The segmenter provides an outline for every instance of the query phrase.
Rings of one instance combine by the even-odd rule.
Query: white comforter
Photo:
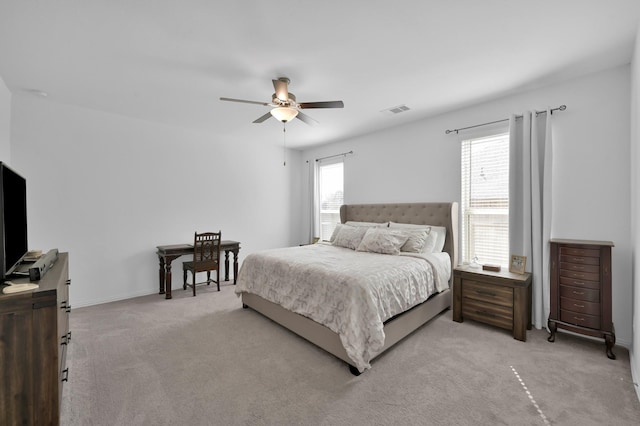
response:
[[[447,289],[451,271],[448,253],[427,254],[403,253],[398,256],[355,251],[326,244],[315,244],[306,246],[275,249],[251,254],[244,259],[237,280],[236,293],[250,292],[326,326],[339,335],[349,357],[360,372],[370,367],[370,360],[383,348],[385,339],[383,328],[384,321],[424,301],[432,294]]]

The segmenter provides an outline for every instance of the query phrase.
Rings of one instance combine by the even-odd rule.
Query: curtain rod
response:
[[[353,154],[353,150],[351,150],[351,151],[329,156],[324,157],[315,159],[316,162],[327,159],[341,156],[345,156],[349,154]]]
[[[444,134],[449,134],[455,132],[457,135],[459,131],[470,129],[483,126],[502,122],[509,121],[509,118],[505,119],[489,122],[480,124],[466,127],[450,130],[446,130]],[[551,115],[555,111],[563,111],[567,109],[566,105],[562,105],[558,107],[551,109]],[[539,114],[545,114],[547,111],[535,111],[536,116]],[[516,118],[522,118],[524,115],[517,115]]]

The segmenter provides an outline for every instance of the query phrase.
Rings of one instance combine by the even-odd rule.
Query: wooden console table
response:
[[[172,299],[172,280],[171,265],[172,261],[183,255],[193,255],[193,245],[189,244],[175,244],[169,245],[157,246],[157,253],[159,260],[159,294],[165,294],[166,299]],[[235,286],[238,273],[238,255],[240,248],[240,242],[228,240],[223,240],[220,247],[221,251],[224,250],[225,254],[225,281],[229,281],[229,252],[233,253],[234,284]]]

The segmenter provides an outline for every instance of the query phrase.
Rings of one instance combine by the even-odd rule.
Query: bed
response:
[[[355,376],[370,367],[370,362],[421,326],[450,307],[452,303],[453,268],[458,262],[458,205],[454,202],[436,203],[354,204],[340,206],[341,224],[384,223],[418,225],[424,225],[432,228],[441,227],[445,230],[442,253],[430,255],[407,253],[397,256],[374,253],[364,253],[327,243],[271,250],[251,254],[245,258],[238,274],[236,293],[241,296],[243,308],[251,308],[346,362]],[[374,285],[359,285],[356,276],[377,273],[387,281],[409,282],[411,289],[403,289],[408,307],[385,302]],[[365,308],[343,309],[339,291],[349,292],[353,299],[367,299],[362,292],[373,293],[373,302],[367,300]],[[429,290],[422,290],[423,284],[414,283],[416,275],[432,274],[434,281],[430,284],[424,284]],[[290,301],[296,292],[308,294],[310,298],[292,308]],[[348,312],[348,319],[335,322],[319,320],[340,315],[343,310]],[[292,281],[286,298],[279,294],[278,286],[288,281]],[[306,275],[318,273],[321,279],[314,284],[307,284]],[[443,282],[442,268],[436,264],[446,258],[448,273]],[[349,322],[356,329],[346,333],[341,324]],[[381,288],[395,287],[381,278]],[[355,281],[355,290],[344,283]],[[331,261],[341,261],[343,265],[332,266]],[[396,267],[392,262],[400,262],[403,266]],[[420,300],[416,301],[415,293],[420,293]],[[319,271],[309,272],[312,266]],[[410,278],[397,274],[407,273]],[[358,321],[364,324],[360,330]],[[334,260],[324,260],[326,256]]]

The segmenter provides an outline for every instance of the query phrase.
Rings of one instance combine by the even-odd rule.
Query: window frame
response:
[[[339,210],[341,205],[344,204],[344,171],[345,163],[343,157],[337,157],[328,159],[316,160],[316,180],[315,191],[316,193],[314,207],[314,214],[315,222],[314,227],[316,231],[315,236],[322,240],[328,241],[330,238],[337,224],[340,223],[340,214]],[[342,170],[342,200],[332,209],[323,209],[322,190],[322,169],[325,167],[330,167],[338,165],[340,163]],[[332,222],[323,222],[323,216],[332,215],[338,221]]]
[[[478,263],[491,263],[507,267],[509,262],[509,176],[510,146],[508,125],[488,127],[480,131],[470,132],[460,139],[461,152],[460,219],[460,262],[465,263],[473,262],[477,258]],[[505,144],[506,150],[500,154],[502,170],[506,173],[506,177],[497,178],[505,185],[498,193],[502,196],[494,198],[493,203],[473,205],[472,188],[472,181],[469,175],[473,166],[469,162],[473,161],[471,147],[474,142],[479,143],[498,138]],[[498,233],[497,243],[488,241],[484,248],[476,248],[477,236],[480,231],[478,227],[483,227],[491,233]],[[494,245],[495,253],[485,254],[493,251],[490,245]]]

